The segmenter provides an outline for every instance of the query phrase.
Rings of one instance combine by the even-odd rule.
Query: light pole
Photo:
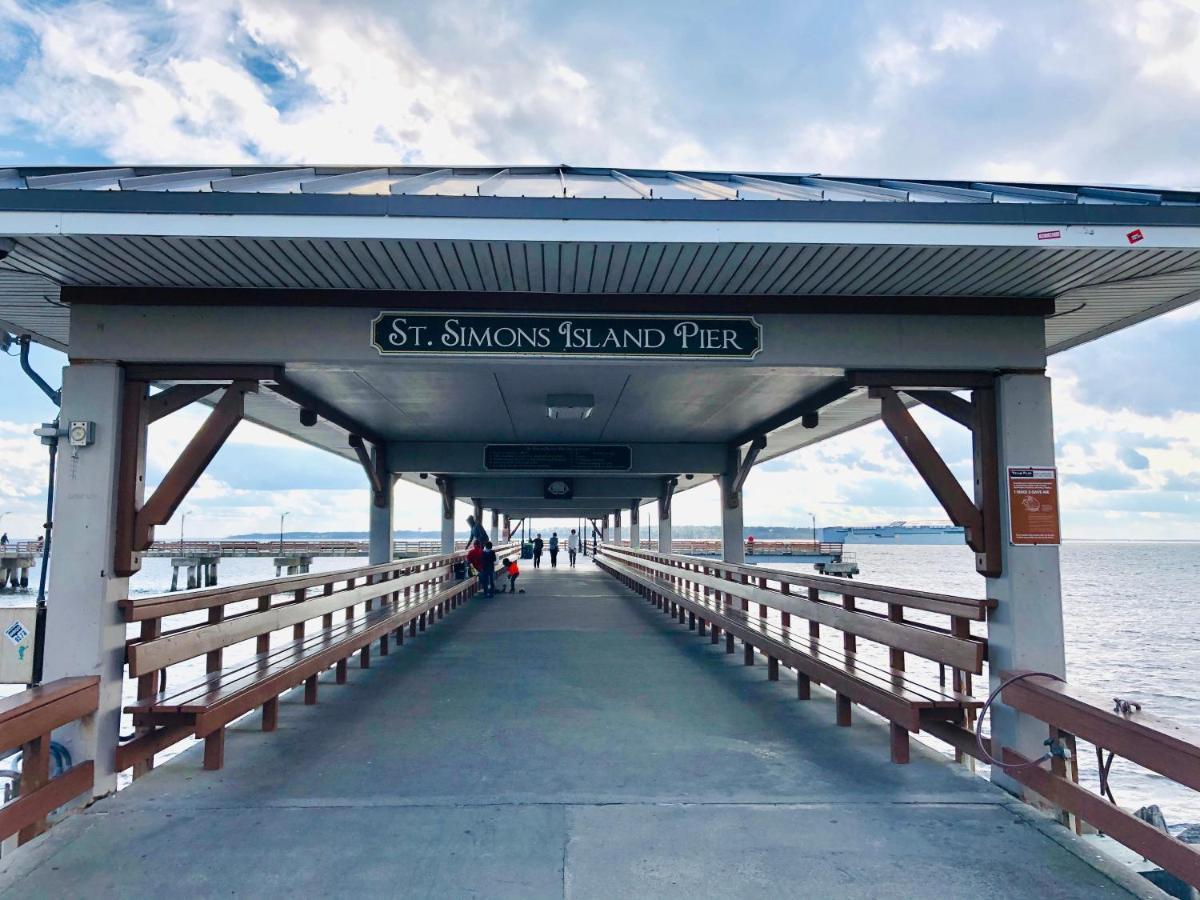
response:
[[[287,510],[280,515],[280,555],[284,555],[284,521],[289,512]]]
[[[817,545],[817,532],[815,520],[815,514],[810,514],[812,522],[812,538],[814,545]]]
[[[180,555],[183,555],[184,543],[184,526],[187,517],[190,513],[190,511],[185,511],[181,513],[180,532]]]

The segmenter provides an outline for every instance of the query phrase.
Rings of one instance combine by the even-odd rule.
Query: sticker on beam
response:
[[[372,344],[382,356],[443,356],[629,358],[668,359],[753,359],[763,349],[762,326],[751,316],[699,316],[639,315],[617,316],[576,314],[439,313],[384,311],[372,321]]]
[[[484,451],[484,468],[489,471],[526,471],[539,472],[582,471],[629,471],[632,467],[632,448],[627,445],[596,445],[576,444],[560,445],[538,444],[488,444]]]

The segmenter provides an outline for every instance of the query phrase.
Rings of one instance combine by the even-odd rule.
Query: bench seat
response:
[[[780,663],[798,672],[800,697],[807,698],[808,682],[812,680],[833,690],[837,694],[839,724],[849,724],[849,702],[857,702],[892,722],[893,760],[907,762],[907,733],[920,732],[923,721],[963,722],[968,710],[982,708],[983,702],[975,697],[921,680],[912,674],[865,659],[836,642],[799,634],[746,611],[728,608],[720,601],[697,592],[681,591],[670,578],[637,570],[610,557],[600,557],[598,564],[680,609],[689,613],[726,633],[727,649],[732,652],[735,637],[769,658],[773,668]]]
[[[179,686],[173,686],[125,707],[125,711],[133,714],[135,725],[185,726],[201,739],[221,734],[225,725],[258,707],[274,703],[280,694],[309,681],[331,666],[343,666],[346,659],[356,652],[367,653],[372,642],[384,639],[453,600],[474,592],[478,581],[473,578],[395,605],[387,603],[351,619],[283,644]],[[211,758],[206,746],[206,768],[220,768],[221,748],[217,743]]]

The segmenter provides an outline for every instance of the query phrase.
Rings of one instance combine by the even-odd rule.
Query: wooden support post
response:
[[[222,667],[223,661],[223,647],[210,651],[206,655],[206,673],[212,673],[219,672]],[[209,608],[207,620],[209,624],[218,624],[224,620],[224,606]]]
[[[810,620],[808,624],[809,637],[815,639],[819,639],[820,635],[820,626],[818,622]],[[809,601],[815,603],[820,602],[819,590],[813,586],[808,589],[808,597]]]
[[[851,724],[851,701],[849,697],[837,692],[836,697],[836,725],[843,727],[849,727]]]
[[[809,676],[802,672],[797,672],[797,699],[806,701],[811,699],[811,682]]]
[[[211,771],[220,770],[224,765],[225,726],[223,726],[204,737],[203,769]]]
[[[905,652],[899,649],[889,648],[889,663],[891,668],[898,671],[905,671]],[[888,604],[888,620],[892,622],[899,623],[903,623],[903,607],[898,604]]]
[[[848,654],[856,653],[856,638],[852,633],[843,632],[843,645],[844,651]],[[843,601],[843,608],[852,612],[856,609],[854,596],[849,594],[844,594],[842,599]]]
[[[707,622],[702,618],[697,619],[697,624],[698,634],[701,636],[705,636],[707,632]]]
[[[735,651],[735,636],[730,632],[726,630],[726,654],[733,654]]]
[[[424,632],[426,629],[426,617],[425,613],[421,613],[418,618],[418,627],[421,632]]]
[[[49,782],[50,764],[50,734],[44,734],[22,745],[22,767],[20,785],[20,795],[29,796]],[[22,844],[43,833],[47,828],[46,817],[41,818],[18,831],[18,845]]]
[[[719,643],[720,639],[721,630],[720,626],[713,624],[710,630],[710,642],[715,645]]]
[[[370,667],[370,646],[369,644],[362,647],[359,652],[359,665],[361,669],[366,669]]]
[[[689,630],[696,630],[697,626],[697,621],[694,612],[689,611],[688,616],[688,620]]]
[[[155,671],[138,677],[137,696],[139,700],[147,700],[158,692],[159,671]],[[155,640],[162,635],[162,622],[160,618],[143,621],[140,630],[140,636],[143,641]],[[133,776],[135,780],[153,769],[154,763],[153,754],[135,763],[133,769]],[[140,736],[147,734],[153,730],[153,726],[142,726],[135,729],[135,733]]]
[[[304,705],[315,705],[318,700],[318,695],[319,683],[317,674],[313,674],[305,680]]]
[[[265,732],[272,732],[276,730],[278,717],[278,705],[279,699],[277,695],[266,701],[262,707],[262,730]]]
[[[910,760],[910,747],[909,732],[902,726],[895,723],[890,723],[891,741],[891,759],[894,764],[907,764]]]
[[[768,657],[768,680],[773,681],[778,681],[779,677],[779,659],[772,657]]]
[[[335,672],[335,684],[343,684],[347,683],[348,671],[347,659],[343,658],[336,663]]]
[[[396,642],[398,646],[403,646],[405,639],[405,628],[403,625],[397,629],[395,633],[396,637]]]
[[[751,666],[755,664],[755,649],[750,643],[746,642],[744,644],[744,665]]]
[[[414,617],[414,619],[410,620],[408,626],[408,632],[410,637],[415,637],[417,630],[417,621]]]
[[[389,634],[385,634],[379,638],[379,651],[381,656],[385,656],[389,655]]]

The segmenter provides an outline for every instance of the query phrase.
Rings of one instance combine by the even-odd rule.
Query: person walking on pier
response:
[[[535,569],[540,568],[541,559],[544,547],[544,542],[539,532],[532,542],[533,566]]]
[[[9,539],[7,533],[5,532],[2,534],[0,534],[0,547],[5,546],[9,543]]]
[[[579,537],[575,529],[571,529],[568,539],[568,548],[569,566],[573,568],[576,564],[577,554],[580,542]]]
[[[550,556],[551,568],[556,568],[557,564],[557,558],[559,547],[559,540],[556,532],[554,532],[549,540],[548,547]]]
[[[495,596],[495,571],[497,560],[497,556],[490,541],[485,541],[481,556],[481,567],[479,572],[480,582],[484,597],[490,598]]]

